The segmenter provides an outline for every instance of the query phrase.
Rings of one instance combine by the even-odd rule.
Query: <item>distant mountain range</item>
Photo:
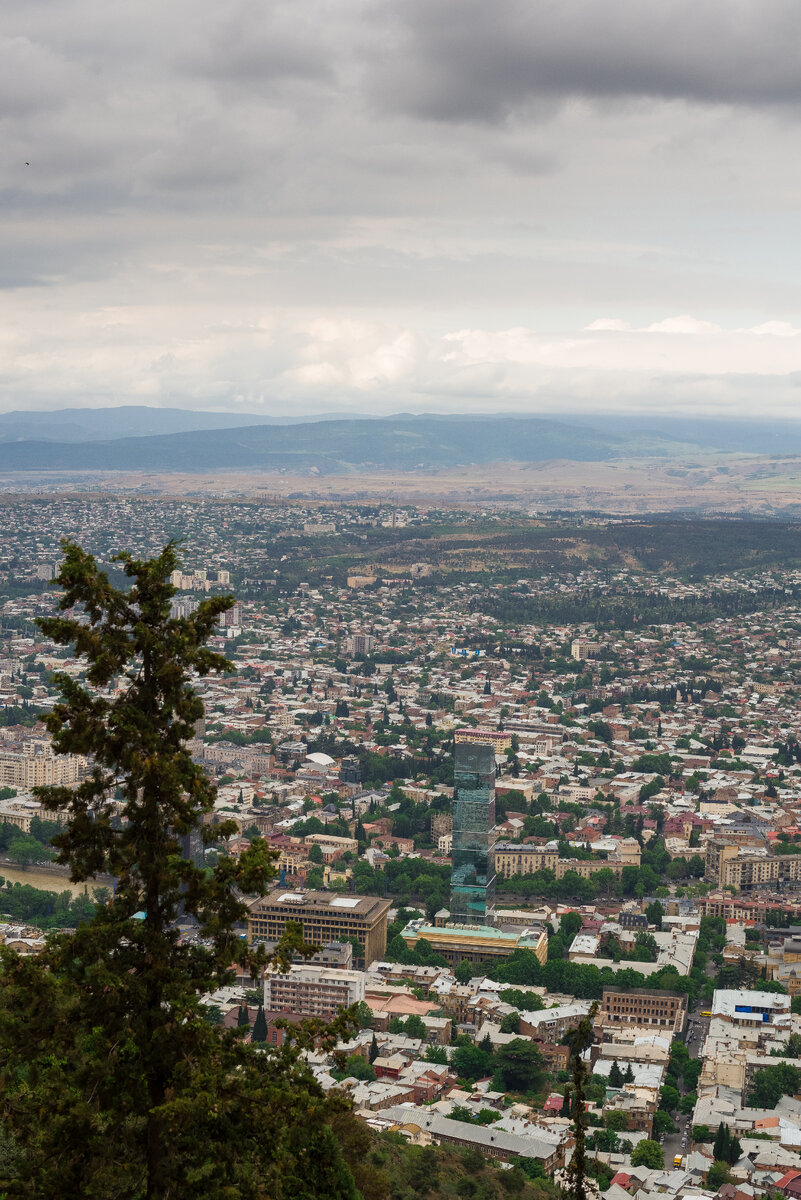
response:
[[[0,415],[0,443],[5,441],[34,440],[54,442],[76,442],[99,441],[213,429],[237,428],[242,426],[295,424],[324,419],[319,416],[286,418],[261,416],[257,414],[228,414],[168,408],[164,409],[144,406],[122,406],[96,409],[82,408],[32,412],[14,411]]]
[[[569,416],[559,420],[533,416],[445,415],[398,415],[386,418],[354,417],[286,419],[128,406],[121,408],[63,410],[52,412],[0,414],[0,470],[132,470],[193,472],[223,469],[252,469],[352,473],[367,470],[431,470],[495,462],[533,462],[557,459],[592,461],[651,456],[667,458],[711,450],[776,454],[801,453],[801,423],[697,420],[675,417]]]
[[[405,471],[504,461],[539,461],[557,458],[592,461],[649,453],[664,455],[670,450],[666,439],[602,432],[589,427],[527,417],[461,419],[453,416],[407,416],[382,419],[337,419],[290,425],[257,424],[237,428],[193,430],[99,441],[67,441],[23,440],[0,443],[0,469],[89,469],[183,471],[241,468],[300,471],[314,469],[327,474],[373,469]]]

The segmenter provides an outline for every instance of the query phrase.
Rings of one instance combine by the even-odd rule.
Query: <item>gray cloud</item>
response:
[[[796,104],[801,98],[801,7],[792,0],[676,0],[666,3],[620,0],[605,5],[593,0],[495,0],[491,5],[482,0],[410,0],[393,8],[398,44],[389,49],[369,76],[372,95],[387,106],[422,117],[443,120],[498,120],[520,113],[549,115],[549,102],[574,96],[605,100],[636,96],[705,103]]]
[[[763,388],[767,404],[785,405],[780,375],[800,367],[785,351],[776,374],[742,331],[771,320],[801,325],[800,169],[795,104],[801,85],[801,6],[777,0],[617,1],[424,0],[143,0],[121,8],[100,0],[16,0],[0,54],[0,354],[3,407],[112,398],[206,405],[336,407],[526,404],[530,398],[566,395],[581,405],[606,394],[631,407],[676,385],[701,405],[736,404]],[[642,329],[683,313],[736,331],[726,351],[698,362],[697,338],[656,339],[644,356]],[[461,352],[463,331],[494,348],[487,359]],[[536,358],[527,360],[514,331],[527,330]],[[613,323],[587,337],[581,331],[600,317]],[[609,358],[585,357],[597,340]]]

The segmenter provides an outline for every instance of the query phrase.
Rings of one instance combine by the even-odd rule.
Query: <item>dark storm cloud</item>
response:
[[[522,110],[573,96],[602,100],[639,97],[753,105],[796,104],[801,98],[801,5],[794,0],[681,0],[659,4],[648,0],[539,0],[412,0],[393,6],[396,38],[385,41],[380,61],[367,75],[371,95],[389,108],[429,119],[495,121]]]

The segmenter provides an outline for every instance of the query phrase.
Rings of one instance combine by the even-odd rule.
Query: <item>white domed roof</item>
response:
[[[335,760],[331,757],[321,752],[313,752],[306,756],[306,761],[315,763],[322,766],[329,766],[334,764]]]

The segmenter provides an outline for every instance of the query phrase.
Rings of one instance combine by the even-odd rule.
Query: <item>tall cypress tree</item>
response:
[[[267,1030],[266,1019],[263,1007],[260,1003],[259,1005],[253,1029],[252,1038],[253,1043],[264,1043],[267,1039]]]
[[[185,748],[204,709],[191,681],[230,665],[204,645],[232,597],[210,598],[188,618],[172,619],[170,574],[178,564],[173,544],[149,562],[119,555],[132,587],[115,589],[90,555],[68,541],[58,579],[61,615],[40,621],[43,632],[59,645],[72,646],[85,663],[84,680],[58,675],[62,698],[47,719],[56,752],[89,755],[92,770],[78,788],[40,788],[43,805],[68,817],[54,843],[74,882],[108,872],[117,880],[113,898],[73,933],[52,936],[41,955],[23,958],[4,948],[0,953],[0,1125],[10,1150],[0,1165],[0,1191],[9,1197],[42,1200],[61,1194],[95,1200],[118,1195],[129,1200],[192,1200],[223,1196],[243,1200],[266,1194],[284,1200],[322,1195],[353,1198],[354,1188],[329,1123],[333,1109],[297,1053],[254,1052],[234,1031],[225,1032],[203,1020],[200,997],[230,982],[229,965],[244,958],[235,925],[247,915],[240,894],[263,894],[273,873],[273,855],[260,838],[236,861],[223,856],[209,873],[195,866],[188,854],[188,836],[197,830],[204,843],[235,833],[233,821],[213,828],[202,819],[213,812],[215,789]],[[181,944],[176,923],[182,913],[197,919],[202,943]],[[286,966],[292,946],[308,954],[297,925],[278,954],[278,965]],[[252,977],[257,978],[268,956],[252,949],[244,954]]]
[[[713,1146],[713,1159],[717,1161],[729,1162],[730,1135],[729,1126],[724,1123],[719,1123]]]
[[[578,1024],[572,1032],[569,1043],[572,1064],[573,1086],[573,1128],[575,1144],[571,1161],[566,1170],[568,1182],[567,1191],[573,1200],[586,1200],[586,1130],[588,1126],[588,1119],[585,1106],[585,1085],[589,1072],[583,1058],[584,1053],[593,1042],[593,1024],[598,1008],[597,1002],[593,1002],[588,1014]]]

